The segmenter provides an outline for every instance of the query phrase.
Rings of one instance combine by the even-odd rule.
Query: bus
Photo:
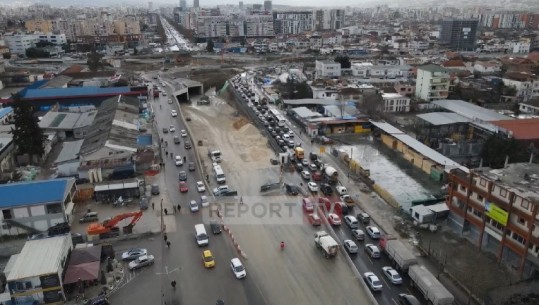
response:
[[[213,170],[216,180],[218,184],[223,184],[226,182],[226,178],[224,173],[220,165],[214,165]]]
[[[279,115],[276,116],[275,119],[276,122],[279,127],[284,127],[287,121],[284,117],[285,116],[283,116],[279,114]]]

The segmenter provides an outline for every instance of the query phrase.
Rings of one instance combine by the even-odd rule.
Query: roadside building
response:
[[[315,68],[316,78],[327,78],[340,77],[341,75],[341,65],[340,63],[329,60],[325,60],[321,61],[316,60],[315,64]]]
[[[516,95],[517,102],[526,102],[535,97],[539,97],[539,84],[538,77],[534,74],[526,72],[508,72],[503,76],[502,80],[505,86],[509,87],[513,87],[516,91],[515,97]]]
[[[39,304],[64,304],[65,296],[62,280],[68,257],[73,247],[72,241],[70,235],[62,235],[54,237],[27,241],[12,267],[7,276],[7,284],[11,297],[15,304],[34,304],[35,301]]]
[[[383,109],[384,112],[409,112],[410,110],[410,105],[411,99],[407,97],[405,97],[397,93],[383,93],[382,98],[384,102]]]
[[[10,235],[31,234],[45,231],[49,228],[60,223],[71,222],[71,217],[74,205],[73,200],[76,190],[75,179],[71,178],[58,179],[11,183],[0,185],[0,208],[2,211],[0,218],[2,225],[0,231],[1,235]]]
[[[430,64],[428,65],[418,67],[417,74],[415,96],[420,99],[429,102],[442,99],[446,99],[448,97],[450,84],[450,78],[449,71],[439,66]]]
[[[464,172],[459,169],[452,170],[449,175],[449,194],[446,202],[450,210],[448,225],[464,237],[468,239],[480,249],[494,253],[498,262],[502,262],[517,270],[522,278],[529,278],[539,271],[539,227],[536,226],[539,208],[539,165],[531,163],[508,164],[504,169],[481,168],[470,172]]]

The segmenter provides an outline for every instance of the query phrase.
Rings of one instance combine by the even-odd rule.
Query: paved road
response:
[[[201,179],[198,171],[188,173],[189,192],[181,194],[178,189],[178,173],[180,169],[175,166],[172,159],[165,157],[165,170],[163,174],[166,188],[161,190],[168,193],[172,203],[183,205],[180,214],[164,216],[167,225],[168,239],[171,243],[171,249],[167,248],[162,238],[158,238],[154,241],[142,241],[137,245],[147,247],[156,257],[156,264],[143,270],[132,273],[128,283],[111,298],[113,304],[156,304],[157,300],[161,300],[167,304],[214,304],[217,299],[223,299],[229,304],[267,304],[258,292],[257,284],[251,276],[249,266],[247,266],[248,277],[243,280],[235,280],[229,265],[230,259],[237,256],[229,238],[224,234],[214,236],[210,234],[210,248],[216,260],[216,268],[207,271],[202,265],[202,249],[197,246],[194,239],[194,225],[202,222],[202,213],[190,213],[186,204],[191,200],[199,200],[200,194],[196,192],[195,182]],[[171,107],[178,110],[178,103],[167,104],[167,98],[175,99],[170,94],[166,97],[161,96],[157,101],[150,101],[150,105],[156,109],[156,121],[159,127],[159,132],[169,143],[169,150],[187,157],[188,162],[195,159],[193,150],[185,150],[183,144],[185,137],[180,145],[174,145],[172,140],[173,134],[162,134],[162,127],[168,127],[172,124],[176,129],[175,135],[179,135],[179,130],[185,129],[179,118],[172,118],[170,113]],[[173,279],[179,284],[174,292],[169,284]],[[146,79],[152,79],[152,75],[148,75]],[[188,170],[185,164],[182,169]],[[210,232],[207,224],[206,229]]]

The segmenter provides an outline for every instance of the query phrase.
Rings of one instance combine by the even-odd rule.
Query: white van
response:
[[[204,224],[196,224],[195,227],[195,238],[198,246],[207,246],[209,243],[209,238],[207,234],[205,229]]]
[[[222,184],[226,183],[226,178],[224,173],[220,165],[214,165],[213,169],[216,180],[218,184]]]

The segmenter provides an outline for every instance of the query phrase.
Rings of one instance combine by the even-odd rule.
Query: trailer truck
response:
[[[337,242],[328,233],[324,231],[319,231],[315,233],[315,244],[322,252],[326,258],[328,258],[333,257],[337,255],[339,246]]]
[[[389,235],[384,235],[380,240],[379,244],[383,252],[385,252],[390,259],[390,260],[394,262],[396,269],[401,270],[407,272],[410,266],[416,264],[417,262],[416,256],[400,241],[393,236]]]
[[[413,265],[409,267],[408,274],[412,282],[412,286],[416,287],[423,295],[428,302],[433,305],[452,305],[454,301],[454,297],[438,280],[438,279],[423,266],[419,265]]]

